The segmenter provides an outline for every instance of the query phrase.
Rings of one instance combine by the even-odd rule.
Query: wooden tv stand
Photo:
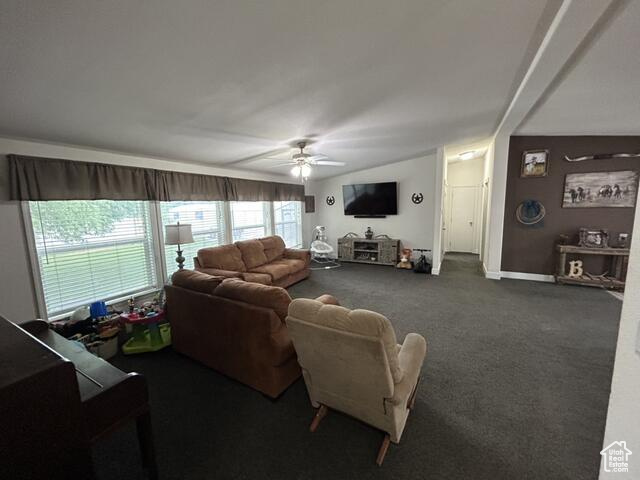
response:
[[[345,262],[350,262],[371,264],[395,266],[398,261],[399,240],[389,238],[385,236],[371,239],[356,237],[343,237],[338,240],[338,260]]]

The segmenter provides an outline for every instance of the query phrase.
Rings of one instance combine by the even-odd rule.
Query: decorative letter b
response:
[[[574,260],[576,261],[571,261],[569,262],[570,268],[568,275],[569,277],[574,278],[580,278],[582,277],[584,272],[583,267],[583,262],[580,260]]]

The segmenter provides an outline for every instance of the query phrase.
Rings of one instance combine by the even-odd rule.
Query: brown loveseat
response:
[[[237,278],[227,279],[189,270],[180,270],[172,275],[173,284],[166,286],[167,317],[171,325],[173,348],[178,351],[224,374],[275,398],[300,376],[301,372],[285,321],[291,299],[287,291],[281,288],[243,281]],[[337,303],[333,297],[324,296],[317,298],[324,303]]]
[[[286,248],[283,239],[277,235],[264,238],[237,242],[233,244],[200,249],[194,259],[195,270],[211,275],[229,278],[239,278],[249,282],[278,286],[285,288],[306,278],[310,275],[310,254],[309,250]]]

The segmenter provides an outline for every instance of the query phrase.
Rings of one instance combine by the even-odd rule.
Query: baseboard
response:
[[[433,266],[431,274],[434,275],[439,275],[441,268],[442,262],[440,262],[440,263],[437,267]]]
[[[555,278],[553,275],[537,274],[521,272],[514,272],[502,271],[501,274],[502,278],[513,279],[534,281],[551,283],[555,283]]]
[[[482,265],[483,273],[485,277],[486,278],[496,280],[500,280],[501,278],[501,272],[492,272],[487,270],[486,266],[483,262]]]

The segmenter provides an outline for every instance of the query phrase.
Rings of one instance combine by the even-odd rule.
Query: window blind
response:
[[[268,235],[270,230],[268,226],[270,224],[269,213],[269,202],[230,202],[230,206],[232,229],[232,238],[234,242],[239,241],[263,237]]]
[[[275,234],[283,238],[286,246],[290,248],[298,248],[302,247],[302,202],[294,201],[284,201],[282,202],[273,202],[274,214]]]
[[[29,202],[36,252],[48,318],[67,313],[78,307],[100,300],[105,301],[134,294],[157,287],[149,207],[144,201],[75,200],[70,201],[43,201]]]
[[[197,255],[197,251],[202,248],[217,246],[225,244],[224,202],[207,202],[175,201],[173,202],[160,202],[160,208],[164,235],[164,225],[177,223],[178,221],[182,224],[191,224],[194,243],[181,245],[185,259],[185,268],[194,269],[193,258]],[[167,277],[169,277],[177,270],[176,255],[177,245],[165,245],[164,253],[166,262]]]

